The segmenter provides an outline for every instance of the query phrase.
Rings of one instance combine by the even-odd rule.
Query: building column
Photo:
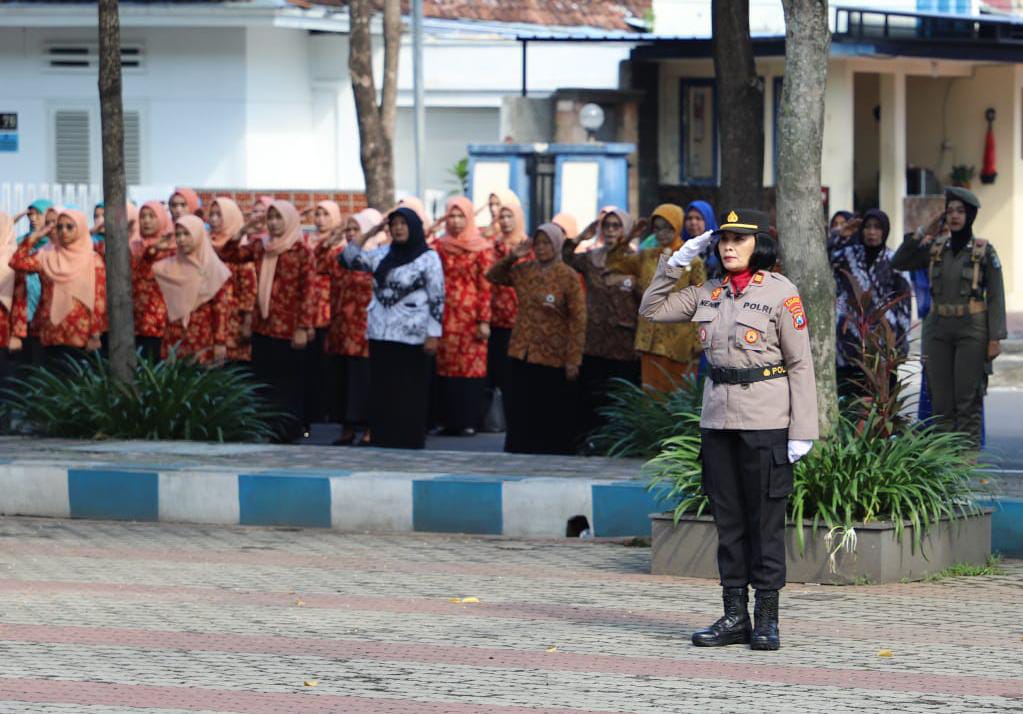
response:
[[[891,222],[892,234],[897,237],[903,235],[905,231],[903,210],[906,191],[906,86],[905,75],[900,69],[892,73],[880,75],[880,158],[879,207],[888,214]]]
[[[821,184],[829,190],[829,214],[838,210],[854,210],[854,159],[855,125],[854,76],[848,61],[832,60],[829,67],[825,97],[825,110],[822,145]]]

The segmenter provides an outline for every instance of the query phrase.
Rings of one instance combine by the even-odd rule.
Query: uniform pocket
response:
[[[768,484],[768,498],[781,498],[790,495],[793,490],[793,464],[789,463],[787,445],[783,446],[779,445],[771,448],[771,459]]]
[[[694,314],[692,321],[697,327],[698,336],[702,347],[706,350],[710,347],[712,340],[712,323],[720,314],[717,308],[700,307]]]
[[[741,349],[757,352],[761,352],[766,349],[765,340],[769,319],[764,315],[753,313],[741,313],[735,317],[736,327],[735,342]]]

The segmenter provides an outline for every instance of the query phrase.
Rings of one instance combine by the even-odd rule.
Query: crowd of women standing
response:
[[[573,217],[563,213],[529,233],[518,197],[510,191],[496,191],[480,211],[465,196],[450,198],[442,217],[433,222],[419,199],[405,198],[385,216],[370,208],[346,217],[333,200],[300,209],[289,202],[261,196],[247,216],[231,198],[217,197],[203,207],[195,190],[178,187],[167,200],[127,206],[136,346],[148,359],[192,359],[204,364],[241,364],[250,369],[284,419],[278,427],[281,440],[294,441],[311,422],[328,419],[343,426],[337,443],[420,448],[429,429],[471,437],[496,407],[507,426],[507,451],[571,454],[599,422],[609,378],[618,377],[664,391],[698,370],[700,346],[692,326],[655,324],[638,316],[637,306],[660,257],[677,249],[687,237],[715,227],[712,209],[700,201],[685,210],[667,203],[639,221],[613,205],[580,232]],[[107,326],[102,203],[95,208],[92,223],[78,210],[37,200],[18,216],[0,215],[0,369],[17,362],[60,366],[64,357],[104,348]],[[684,284],[703,282],[703,264],[697,259]],[[15,224],[26,216],[30,231],[16,237]]]

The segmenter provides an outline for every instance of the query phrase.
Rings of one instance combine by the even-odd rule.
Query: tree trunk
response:
[[[124,382],[132,382],[136,360],[132,300],[131,267],[126,219],[126,192],[124,163],[122,91],[118,0],[99,0],[99,89],[102,133],[103,191],[105,207],[104,222],[108,314],[109,318],[109,355],[113,376]]]
[[[393,205],[395,192],[393,150],[393,141],[396,107],[398,62],[401,36],[400,0],[384,0],[384,74],[381,100],[378,104],[373,68],[372,44],[370,30],[373,7],[372,0],[351,0],[350,5],[350,43],[349,66],[355,101],[360,138],[360,157],[365,180],[368,205],[385,211]]]
[[[815,368],[821,431],[822,436],[830,432],[838,415],[835,363],[835,296],[834,279],[826,251],[826,224],[821,197],[821,164],[825,95],[830,38],[826,0],[782,0],[786,27],[786,57],[781,106],[778,124],[777,221],[784,272],[799,288],[807,313]]]
[[[712,43],[717,91],[720,134],[721,174],[718,209],[723,211],[735,207],[761,208],[763,200],[763,174],[764,130],[763,123],[764,101],[763,83],[757,75],[749,26],[749,0],[712,0]]]

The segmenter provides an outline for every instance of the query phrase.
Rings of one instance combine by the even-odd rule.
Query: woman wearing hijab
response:
[[[585,253],[575,253],[576,241],[566,240],[563,250],[563,260],[585,278],[587,325],[580,379],[581,390],[580,407],[577,423],[583,437],[602,423],[598,411],[605,404],[609,381],[616,378],[638,383],[640,374],[639,359],[634,347],[641,291],[634,276],[615,272],[607,267],[607,257],[611,247],[623,243],[627,246],[633,231],[633,218],[613,205],[605,211],[598,230],[598,248]]]
[[[228,312],[227,335],[227,362],[250,363],[252,358],[251,332],[252,316],[255,309],[257,292],[257,273],[252,262],[242,263],[226,262],[231,274],[230,304]],[[215,251],[221,256],[231,241],[237,236],[243,246],[251,239],[242,237],[246,228],[244,215],[235,201],[225,197],[217,197],[209,206],[210,239]]]
[[[101,201],[94,206],[93,215],[93,225],[90,231],[94,244],[98,245],[105,242],[104,226],[105,210],[105,203]]]
[[[571,453],[573,449],[574,385],[578,378],[586,332],[586,305],[580,280],[575,271],[562,262],[564,233],[558,225],[547,223],[538,228],[531,241],[521,243],[489,270],[487,277],[495,284],[513,286],[518,295],[519,311],[510,342],[505,408],[507,424],[505,451],[521,453]],[[522,262],[531,249],[536,259]]]
[[[15,270],[39,275],[41,282],[41,294],[34,320],[46,362],[52,366],[58,365],[65,355],[80,355],[86,350],[99,350],[102,335],[107,329],[105,268],[103,258],[94,251],[90,235],[87,216],[79,211],[65,209],[59,212],[56,223],[44,225],[30,234],[20,245],[8,263]],[[43,237],[50,237],[51,245],[33,255],[33,250]]]
[[[201,215],[200,212],[201,201],[197,193],[192,189],[184,187],[176,187],[168,200],[168,206],[171,216],[174,221],[185,215]]]
[[[424,203],[420,198],[413,196],[406,196],[398,201],[397,207],[405,207],[411,209],[416,213],[420,220],[425,234],[434,228],[433,223]]]
[[[168,213],[159,201],[148,201],[136,213],[134,236],[129,241],[131,256],[133,309],[136,347],[149,360],[154,362],[162,358],[161,342],[167,326],[167,310],[162,293],[153,274],[153,262],[173,256],[176,249],[170,243],[173,227]]]
[[[258,276],[256,308],[252,326],[252,363],[256,379],[269,387],[270,398],[277,408],[292,418],[291,423],[278,425],[278,439],[291,442],[301,434],[303,407],[305,357],[303,353],[315,321],[315,296],[312,286],[316,275],[313,256],[302,240],[300,214],[289,201],[273,201],[267,211],[266,220],[269,237],[266,241],[256,241],[241,246],[239,233],[223,249],[220,258],[226,262],[254,262]]]
[[[331,319],[324,346],[330,378],[327,382],[329,395],[331,421],[342,424],[342,430],[334,445],[352,445],[360,432],[359,445],[370,445],[372,436],[368,426],[370,383],[369,344],[367,337],[367,311],[373,295],[373,276],[367,272],[351,270],[341,261],[341,255],[347,246],[371,235],[383,221],[383,216],[375,209],[368,208],[348,218],[333,237],[319,244],[316,255],[318,272],[330,278]],[[364,249],[370,250],[368,243],[363,243]]]
[[[512,191],[508,189],[497,189],[488,196],[488,207],[491,219],[489,226],[480,230],[480,235],[490,240],[494,240],[501,234],[500,221],[500,212],[503,207],[520,206],[520,201],[517,195]]]
[[[347,245],[341,257],[348,268],[373,274],[373,298],[369,305],[367,319],[371,377],[369,422],[374,445],[395,448],[424,448],[430,379],[429,355],[436,353],[444,316],[444,277],[440,257],[428,247],[420,216],[411,208],[399,207],[387,216],[391,244],[374,250],[363,250],[368,234],[363,233]]]
[[[502,393],[507,393],[505,379],[507,370],[508,348],[518,309],[518,299],[514,287],[494,284],[491,290],[491,333],[488,342],[487,367],[488,383],[491,389],[500,389]],[[516,196],[513,203],[509,198],[501,207],[498,217],[498,225],[499,231],[493,242],[493,261],[496,262],[509,256],[518,245],[530,242],[525,230],[525,217]],[[523,259],[528,260],[533,258],[528,253]]]
[[[315,306],[314,332],[309,335],[309,347],[305,350],[307,359],[304,402],[305,427],[307,434],[313,422],[322,422],[327,418],[324,388],[328,381],[324,356],[324,344],[331,320],[330,286],[331,280],[329,275],[316,272],[312,287]],[[341,227],[342,219],[340,207],[335,201],[325,200],[317,203],[313,215],[316,232],[304,236],[306,245],[315,256],[318,246],[324,243]]]
[[[25,273],[21,275],[25,283],[26,303],[27,334],[23,342],[23,347],[19,354],[19,361],[24,364],[40,364],[42,360],[42,346],[39,338],[37,325],[34,318],[41,298],[42,286],[40,275],[32,273]],[[52,213],[53,203],[46,199],[35,199],[25,211],[16,215],[13,219],[15,225],[23,217],[27,217],[29,222],[29,231],[19,237],[17,241],[19,245],[46,224],[46,217],[48,212]],[[43,235],[31,250],[33,255],[50,243],[47,235]]]
[[[0,388],[4,388],[11,371],[10,355],[23,349],[22,341],[27,334],[25,288],[24,275],[10,267],[9,263],[18,247],[13,220],[7,213],[0,211]]]
[[[437,373],[440,379],[440,419],[446,435],[472,436],[483,413],[487,371],[487,348],[490,335],[491,305],[491,284],[485,277],[492,261],[491,244],[478,233],[472,202],[467,197],[454,197],[448,201],[446,209],[445,236],[438,241],[436,249],[444,269],[445,307],[442,334],[437,351]]]
[[[885,247],[891,229],[888,215],[879,209],[871,209],[864,214],[862,221],[848,221],[829,238],[829,255],[836,282],[837,345],[836,349],[839,395],[854,396],[863,391],[855,382],[862,379],[862,370],[857,364],[863,357],[862,349],[865,336],[860,334],[861,320],[884,306],[884,319],[893,331],[895,340],[902,354],[908,354],[908,335],[911,325],[911,288],[906,278],[891,266],[893,251]],[[868,292],[871,296],[866,314],[860,315],[858,295]]]
[[[655,392],[668,393],[678,388],[685,377],[696,375],[701,348],[695,325],[687,323],[677,324],[655,323],[640,317],[637,328],[635,346],[640,355],[642,384]],[[629,254],[625,243],[612,247],[608,253],[607,266],[612,271],[633,276],[641,293],[646,290],[654,276],[661,255],[670,255],[683,245],[681,234],[685,218],[681,208],[673,204],[662,204],[655,209],[649,222],[658,243],[657,247],[646,249],[637,254]],[[702,284],[706,278],[703,262],[697,257],[679,279],[677,289]]]
[[[231,306],[231,272],[216,254],[202,220],[195,215],[185,215],[178,219],[174,226],[175,253],[154,263],[153,273],[166,305],[167,316],[162,343],[162,356],[165,360],[173,349],[176,358],[190,358],[201,364],[223,363],[227,355],[228,318]],[[158,245],[145,249],[153,258],[161,250]]]

